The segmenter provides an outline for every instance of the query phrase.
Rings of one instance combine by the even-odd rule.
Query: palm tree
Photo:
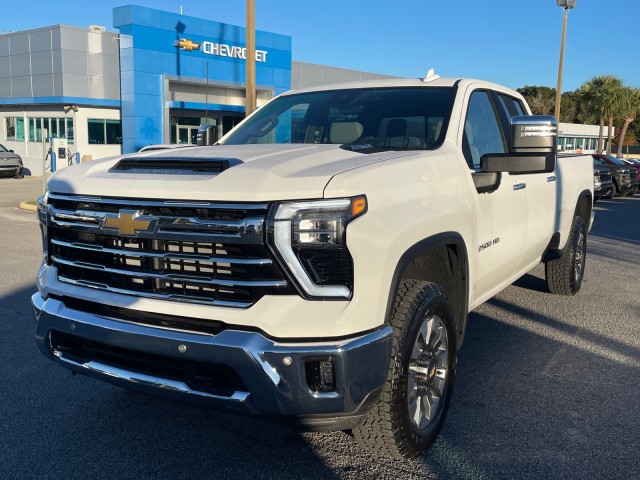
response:
[[[622,89],[620,99],[620,113],[624,120],[617,152],[617,156],[622,156],[622,149],[627,130],[630,123],[634,121],[636,116],[640,111],[640,89],[627,87]]]
[[[581,89],[583,96],[587,103],[587,113],[599,119],[600,128],[598,142],[598,153],[603,152],[603,134],[605,118],[609,119],[608,148],[610,148],[613,132],[613,121],[619,107],[620,99],[620,93],[622,89],[622,82],[618,77],[607,75],[605,76],[596,76],[582,86]]]

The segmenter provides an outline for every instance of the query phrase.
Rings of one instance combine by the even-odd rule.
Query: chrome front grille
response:
[[[601,173],[599,176],[600,180],[604,182],[609,182],[612,180],[612,176],[611,173]]]
[[[57,267],[59,281],[112,292],[152,298],[246,308],[268,294],[291,294],[292,290],[283,272],[273,260],[264,241],[264,225],[268,206],[264,204],[214,204],[206,202],[141,201],[48,194],[47,217],[50,262]]]

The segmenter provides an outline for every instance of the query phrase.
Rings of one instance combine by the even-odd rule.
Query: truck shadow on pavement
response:
[[[0,377],[4,381],[0,413],[2,420],[0,478],[104,478],[135,479],[147,478],[356,479],[444,479],[583,478],[587,476],[609,478],[637,478],[640,470],[635,459],[640,436],[636,413],[640,408],[637,367],[632,361],[640,358],[638,337],[623,342],[595,329],[593,319],[581,323],[564,311],[565,299],[531,291],[537,306],[543,296],[546,307],[536,310],[521,298],[522,289],[509,288],[470,315],[465,343],[460,351],[458,375],[450,412],[439,440],[421,460],[396,462],[368,454],[345,432],[300,433],[286,426],[185,405],[132,392],[82,376],[75,376],[44,358],[36,348],[29,298],[34,289],[28,286],[0,298],[0,336],[5,344],[0,353]],[[590,299],[588,291],[580,301]]]

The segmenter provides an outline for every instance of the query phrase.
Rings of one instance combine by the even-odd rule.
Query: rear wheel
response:
[[[419,456],[433,444],[444,422],[450,401],[455,376],[456,356],[456,346],[454,318],[449,302],[438,286],[430,282],[407,280],[401,286],[396,295],[394,311],[391,321],[394,332],[392,356],[387,380],[379,399],[360,427],[353,429],[354,437],[368,449],[379,454],[399,459]]]
[[[546,282],[550,292],[555,294],[568,295],[574,295],[580,290],[585,268],[586,256],[586,238],[587,234],[585,221],[581,217],[578,216],[574,217],[571,231],[564,254],[561,258],[555,260],[549,261],[545,264],[545,272]]]

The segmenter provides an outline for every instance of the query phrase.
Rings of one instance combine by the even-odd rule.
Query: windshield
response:
[[[8,149],[7,148],[0,144],[0,153],[8,152]]]
[[[293,143],[316,144],[338,144],[355,151],[404,150],[422,150],[435,149],[443,143],[450,117],[456,88],[421,87],[405,88],[407,87],[332,90],[281,96],[261,109],[250,119],[242,124],[222,142],[227,145],[248,144],[274,144]]]
[[[626,166],[626,163],[619,159],[611,155],[605,155],[606,158],[613,164],[622,166]]]
[[[629,164],[636,165],[640,165],[640,160],[633,158],[626,158],[621,160],[625,161],[624,162]]]

